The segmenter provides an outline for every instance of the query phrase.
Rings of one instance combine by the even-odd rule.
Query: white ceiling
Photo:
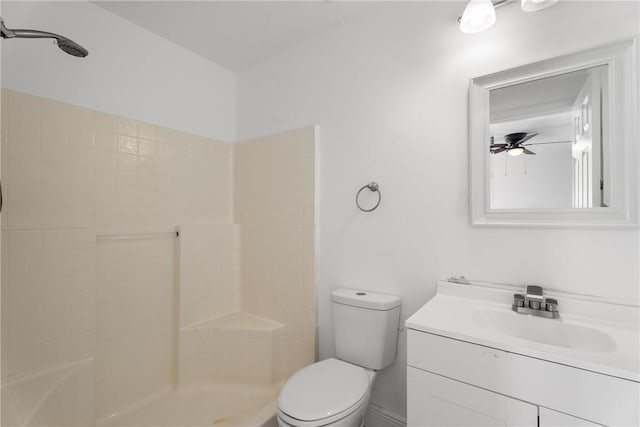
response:
[[[518,132],[537,133],[538,135],[529,142],[534,143],[561,141],[569,141],[573,140],[573,113],[570,111],[542,115],[521,119],[490,124],[490,133],[495,139],[496,143],[500,143],[504,142],[504,136],[511,133]]]
[[[588,75],[588,71],[584,70],[575,71],[535,80],[525,83],[508,86],[490,91],[490,119],[491,123],[518,118],[525,116],[535,116],[545,113],[564,111],[571,109]]]
[[[360,1],[203,1],[130,1],[103,0],[92,2],[99,6],[206,58],[230,70],[238,71],[276,54],[299,42],[338,24],[361,14],[375,6],[376,2]]]

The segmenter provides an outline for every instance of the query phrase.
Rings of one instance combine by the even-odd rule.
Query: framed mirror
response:
[[[474,226],[567,227],[637,227],[638,110],[637,39],[559,57],[472,79],[470,84],[469,117],[471,219]]]

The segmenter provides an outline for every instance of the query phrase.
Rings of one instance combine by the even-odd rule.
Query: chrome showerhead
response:
[[[66,53],[78,57],[85,57],[88,55],[88,51],[80,45],[65,37],[57,34],[43,31],[24,29],[10,29],[5,26],[4,21],[0,17],[0,34],[2,38],[52,38],[56,40],[56,43],[59,48]]]
[[[62,37],[57,39],[56,40],[57,44],[60,49],[70,55],[78,57],[85,57],[88,55],[88,51],[83,47],[69,39]]]

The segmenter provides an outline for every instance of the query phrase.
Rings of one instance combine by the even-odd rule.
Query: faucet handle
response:
[[[524,304],[525,300],[524,295],[520,294],[514,294],[514,301],[513,305],[516,307],[524,307]]]
[[[543,291],[542,287],[535,285],[528,285],[526,289],[526,292],[527,296],[531,296],[542,297],[543,295]]]

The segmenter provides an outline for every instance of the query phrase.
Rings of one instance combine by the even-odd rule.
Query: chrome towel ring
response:
[[[357,193],[355,198],[356,204],[359,209],[364,212],[371,212],[375,210],[379,205],[381,201],[381,194],[378,183],[372,182],[359,189]],[[373,207],[369,209],[365,209],[361,206],[359,202],[359,198],[360,194],[364,189],[368,189],[372,192],[377,193],[378,197],[377,203]]]

